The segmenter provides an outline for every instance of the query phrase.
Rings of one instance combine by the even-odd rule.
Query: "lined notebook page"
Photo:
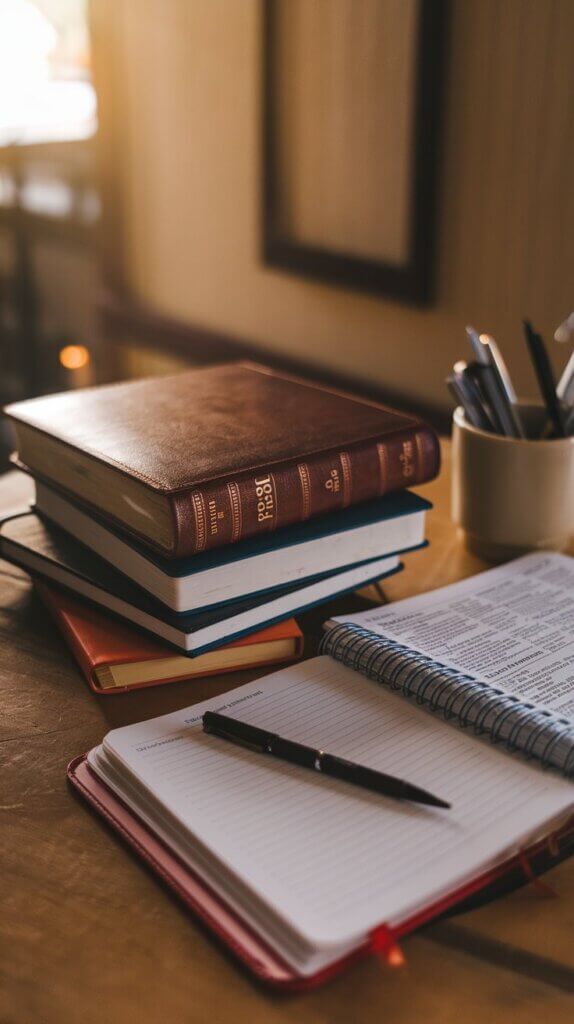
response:
[[[305,939],[319,949],[354,941],[382,922],[394,924],[481,871],[572,804],[572,785],[490,748],[390,694],[325,656],[291,667],[220,697],[161,718],[113,731],[104,741],[104,749],[114,754],[201,841]],[[236,746],[202,731],[201,716],[205,710],[216,710],[408,779],[454,803],[450,812],[394,801]]]
[[[557,553],[541,552],[528,555],[455,584],[379,608],[337,618],[338,623],[348,621],[399,642],[438,661],[566,718],[574,720],[574,558]]]

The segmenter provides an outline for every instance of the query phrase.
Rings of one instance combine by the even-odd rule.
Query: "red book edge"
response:
[[[393,930],[384,923],[372,931],[368,942],[350,954],[309,977],[300,976],[281,960],[247,924],[155,835],[90,769],[84,754],[70,762],[67,771],[69,781],[76,790],[136,852],[152,870],[215,935],[245,967],[261,981],[273,987],[291,991],[306,991],[320,986],[369,955],[383,955],[400,939],[431,921],[463,901],[480,893],[487,895],[491,886],[496,896],[496,883],[517,871],[525,881],[524,864],[525,858],[533,870],[540,872],[546,870],[564,858],[559,845],[574,839],[574,816],[552,833],[511,857],[503,864],[486,872],[427,907]]]
[[[50,584],[36,580],[35,587],[40,598],[51,614],[93,692],[101,696],[112,696],[134,690],[184,680],[181,676],[160,679],[105,689],[98,685],[95,673],[97,668],[113,664],[124,664],[136,661],[153,660],[179,656],[172,648],[107,615],[91,605]],[[221,650],[238,649],[288,639],[295,640],[293,655],[286,659],[273,658],[240,665],[241,670],[251,667],[260,667],[298,659],[303,653],[303,635],[295,620],[291,618],[240,638],[226,645],[222,645]],[[234,665],[202,671],[196,667],[201,655],[195,659],[190,658],[190,676],[206,677],[236,671],[238,667]]]

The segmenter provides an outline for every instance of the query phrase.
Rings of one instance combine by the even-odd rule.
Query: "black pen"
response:
[[[452,375],[446,378],[447,385],[459,405],[463,407],[467,421],[480,429],[489,431],[493,429],[492,423],[489,417],[475,382],[469,372],[467,365],[464,361],[458,361],[454,366]]]
[[[259,753],[266,753],[289,762],[390,797],[448,809],[451,804],[404,780],[349,761],[332,754],[285,739],[276,734],[209,710],[203,714],[203,730]]]
[[[534,331],[529,321],[524,320],[523,325],[525,338],[527,343],[541,393],[550,419],[558,436],[563,437],[567,436],[567,432],[562,411],[557,393],[552,369],[542,337]]]
[[[498,396],[496,380],[493,375],[492,367],[476,362],[468,364],[467,371],[470,378],[474,383],[476,389],[481,398],[483,408],[492,425],[493,432],[504,436],[505,432],[500,415],[500,397]]]
[[[490,424],[477,396],[475,391],[470,389],[467,382],[461,374],[453,374],[446,378],[447,385],[457,403],[463,407],[467,422],[476,427],[483,430],[490,430]],[[472,380],[470,383],[474,387]]]

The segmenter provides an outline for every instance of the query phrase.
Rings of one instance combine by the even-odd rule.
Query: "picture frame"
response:
[[[416,6],[416,21],[410,25],[412,66],[410,73],[412,96],[397,100],[409,113],[409,121],[398,128],[409,141],[409,154],[403,157],[404,172],[395,189],[403,196],[402,251],[398,257],[371,251],[362,252],[355,238],[351,246],[344,227],[333,244],[307,237],[292,229],[287,208],[289,204],[282,165],[283,125],[288,120],[289,76],[298,66],[297,46],[306,43],[302,34],[300,44],[292,44],[287,60],[281,51],[285,20],[296,12],[292,0],[263,0],[262,81],[262,259],[267,266],[339,286],[363,291],[416,305],[427,305],[433,300],[435,279],[435,246],[448,16],[448,0],[411,0]],[[377,202],[385,202],[385,195],[379,196],[374,188],[372,205],[373,219],[363,215],[364,223],[377,223]],[[375,116],[379,100],[375,93],[370,100]],[[391,108],[391,124],[398,123]],[[386,200],[390,206],[395,202],[392,194]],[[384,230],[380,235],[384,250]],[[370,0],[371,4],[389,0]],[[331,173],[325,159],[326,174]]]

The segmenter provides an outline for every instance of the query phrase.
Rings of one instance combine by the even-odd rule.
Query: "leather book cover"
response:
[[[418,419],[363,399],[253,364],[233,363],[188,371],[171,377],[134,381],[37,398],[9,406],[5,413],[35,437],[40,433],[80,453],[85,473],[93,459],[120,476],[127,476],[149,490],[170,499],[173,534],[168,556],[179,557],[216,547],[426,481],[439,472],[439,443],[433,431]],[[58,484],[58,467],[55,459],[52,480]],[[35,464],[23,456],[33,472]]]
[[[92,690],[100,694],[118,693],[133,689],[169,682],[182,676],[159,676],[147,682],[105,690],[97,683],[96,670],[112,665],[168,659],[180,660],[171,648],[141,633],[136,629],[109,616],[58,587],[35,580],[36,591],[52,615]],[[294,643],[293,659],[301,656],[303,648],[303,636],[295,620],[289,619],[223,646],[220,650],[226,651],[291,639]],[[186,677],[211,675],[237,670],[235,664],[204,669],[201,655],[194,659],[187,659],[189,670]],[[261,662],[254,653],[253,662],[246,664],[242,661],[241,668],[249,668],[277,662],[273,657]]]

